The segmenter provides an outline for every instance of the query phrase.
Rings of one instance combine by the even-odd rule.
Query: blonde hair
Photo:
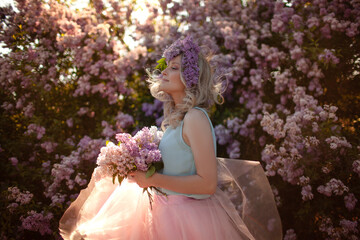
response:
[[[214,72],[209,63],[211,57],[205,58],[200,52],[198,61],[199,67],[199,80],[197,84],[190,88],[185,88],[185,96],[182,103],[175,106],[174,102],[170,95],[164,92],[159,90],[160,82],[159,78],[147,71],[149,75],[149,79],[147,80],[150,84],[149,88],[152,95],[157,99],[163,102],[164,119],[161,126],[164,131],[169,126],[176,128],[189,110],[195,107],[200,107],[208,110],[212,106],[216,103],[218,104],[222,104],[224,100],[222,94],[223,92],[221,79],[215,77]],[[186,86],[182,73],[182,68],[180,76],[182,83]]]

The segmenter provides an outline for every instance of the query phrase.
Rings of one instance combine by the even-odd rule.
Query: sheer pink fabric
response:
[[[267,178],[258,162],[218,158],[219,187],[214,195],[207,199],[198,200],[179,195],[164,196],[153,194],[154,200],[152,209],[150,208],[148,196],[135,184],[124,180],[121,186],[112,183],[112,178],[105,178],[97,182],[92,178],[87,188],[81,191],[78,197],[68,208],[61,219],[59,228],[63,239],[105,239],[110,240],[115,239],[170,239],[282,239],[281,223]],[[236,211],[233,203],[239,206]],[[231,198],[224,192],[230,193]]]
[[[219,185],[222,189],[227,188],[231,195],[230,199],[223,194],[219,195],[215,194],[225,210],[233,220],[239,227],[244,222],[247,228],[256,240],[282,239],[282,228],[281,221],[270,185],[261,165],[258,161],[241,160],[235,159],[218,158],[218,177]],[[235,213],[233,204],[238,207]]]

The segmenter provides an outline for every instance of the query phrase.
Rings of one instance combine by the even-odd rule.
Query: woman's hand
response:
[[[147,178],[146,177],[146,172],[137,170],[133,172],[128,175],[128,178],[130,182],[134,182],[138,184],[140,188],[146,188],[152,186],[151,179],[151,177]]]

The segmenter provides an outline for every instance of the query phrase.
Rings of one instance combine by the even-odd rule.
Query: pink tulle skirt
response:
[[[131,183],[126,180],[124,180],[121,186],[112,184],[111,179],[105,179],[95,183],[95,187],[80,210],[74,231],[69,235],[69,239],[102,239],[106,240],[125,239],[154,239],[158,240],[179,239],[247,239],[242,237],[243,235],[232,221],[214,196],[206,199],[199,200],[180,195],[171,195],[167,196],[152,194],[153,202],[151,208],[148,195],[135,183]]]
[[[104,178],[96,182],[93,177],[86,189],[82,190],[77,198],[65,212],[59,223],[60,234],[66,240],[86,239],[107,240],[124,239],[159,240],[166,239],[177,240],[194,239],[198,240],[225,239],[254,239],[258,240],[273,239],[282,239],[281,224],[269,185],[261,167],[250,162],[232,162],[228,160],[229,169],[241,169],[238,173],[229,171],[223,163],[224,169],[220,170],[219,179],[223,182],[236,186],[241,200],[241,207],[237,211],[227,195],[219,187],[215,194],[205,199],[195,199],[180,195],[173,195],[165,196],[152,193],[153,202],[151,207],[148,194],[135,183],[124,180],[121,185],[112,183],[112,178]],[[231,163],[236,164],[236,168],[231,165]],[[239,180],[234,180],[234,176]]]

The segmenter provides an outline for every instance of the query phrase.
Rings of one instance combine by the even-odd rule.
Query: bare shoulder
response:
[[[185,116],[184,121],[183,132],[183,136],[184,140],[192,149],[193,153],[197,156],[205,156],[205,153],[214,153],[214,147],[212,139],[213,139],[211,127],[210,123],[206,115],[202,110],[196,109],[191,109]],[[210,152],[209,149],[213,149]],[[208,156],[204,158],[208,158]]]
[[[192,108],[194,109],[190,109],[186,114],[184,118],[184,124],[193,127],[200,127],[200,126],[204,127],[209,126],[209,122],[207,117],[204,112],[198,109]]]

